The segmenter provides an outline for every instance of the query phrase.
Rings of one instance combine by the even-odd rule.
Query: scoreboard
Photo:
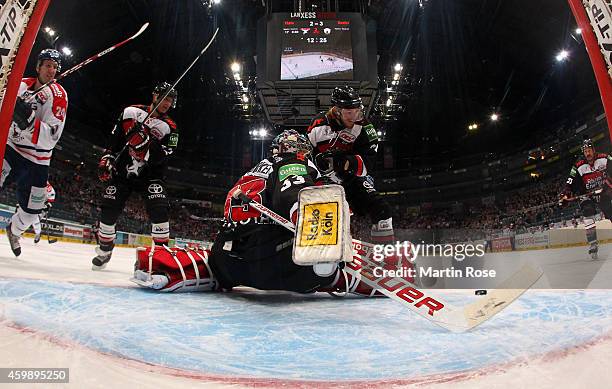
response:
[[[282,22],[282,30],[281,75],[281,80],[300,79],[353,79],[353,64],[351,38],[351,21],[347,19],[290,19]]]
[[[377,82],[376,23],[360,13],[308,12],[297,13],[271,13],[261,18],[258,23],[257,35],[257,74],[258,82],[326,80]]]

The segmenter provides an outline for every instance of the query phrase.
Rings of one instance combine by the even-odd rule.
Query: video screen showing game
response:
[[[353,61],[351,41],[351,28],[349,20],[314,20],[284,20],[282,28],[281,80],[317,79],[342,80],[353,80]]]

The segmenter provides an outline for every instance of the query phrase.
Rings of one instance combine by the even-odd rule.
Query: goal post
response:
[[[37,34],[49,4],[51,0],[0,0],[0,55],[2,62],[0,73],[0,167],[3,160],[18,89]]]
[[[579,27],[593,68],[600,93],[606,116],[610,138],[612,139],[612,2],[609,0],[568,0],[571,9]]]

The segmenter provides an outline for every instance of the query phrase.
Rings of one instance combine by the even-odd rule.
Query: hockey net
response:
[[[580,28],[587,51],[594,70],[606,116],[609,130],[612,139],[612,0],[568,0],[573,13]]]
[[[2,137],[0,144],[0,162],[3,157],[11,117],[18,89],[25,67],[37,33],[50,0],[0,0],[0,55],[2,62],[0,70],[0,133]]]

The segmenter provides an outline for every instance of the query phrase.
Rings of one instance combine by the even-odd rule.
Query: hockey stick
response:
[[[180,76],[176,80],[163,96],[158,98],[157,103],[155,106],[147,115],[142,121],[141,123],[145,123],[150,117],[159,107],[161,103],[176,86],[183,78],[201,57],[208,49],[215,39],[219,30],[219,27],[217,27],[212,37],[207,44],[195,58],[192,62]],[[120,151],[115,154],[115,161],[119,158],[128,147],[128,143],[126,143]]]
[[[49,244],[52,244],[57,242],[57,238],[53,238],[53,240],[50,235],[50,231],[48,222],[50,210],[47,212],[46,213],[45,218],[43,222],[42,221],[43,226],[47,226],[46,230],[47,240]]]
[[[558,203],[560,205],[561,205],[565,202],[572,202],[578,200],[584,200],[589,199],[593,196],[597,196],[603,192],[603,189],[598,189],[591,192],[588,192],[584,194],[571,197],[570,197],[566,199],[560,199]]]
[[[541,277],[542,271],[527,264],[505,281],[496,289],[484,297],[473,303],[459,307],[452,306],[433,294],[428,290],[422,290],[416,285],[403,278],[396,277],[392,278],[374,275],[374,268],[379,267],[381,263],[374,261],[371,257],[375,245],[357,240],[353,240],[354,253],[352,262],[347,263],[344,270],[367,285],[400,303],[419,315],[444,328],[453,332],[462,332],[472,329],[498,313],[523,293]],[[270,218],[295,234],[295,227],[286,219],[261,204],[256,202],[237,189],[232,195]]]
[[[41,88],[36,89],[28,99],[28,101],[33,98],[36,94],[46,87],[53,83],[58,81],[75,72],[90,63],[114,50],[139,36],[150,25],[147,21],[136,33],[130,37],[104,50],[99,53],[92,56],[78,64],[60,74],[56,79],[51,80],[40,87]]]

